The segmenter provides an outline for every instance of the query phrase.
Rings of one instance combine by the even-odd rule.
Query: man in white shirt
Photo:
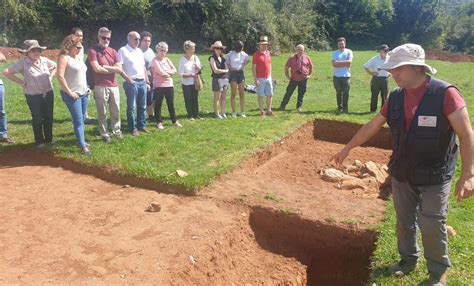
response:
[[[146,124],[146,98],[147,92],[150,88],[148,78],[143,52],[139,47],[140,40],[140,36],[138,32],[132,31],[127,35],[128,44],[119,49],[118,53],[120,57],[123,71],[122,76],[125,80],[124,87],[127,99],[127,114],[128,128],[133,136],[138,136],[140,131],[147,133]],[[135,122],[135,109],[137,109],[137,117]]]
[[[154,119],[154,96],[153,92],[154,88],[152,79],[153,79],[151,71],[151,62],[155,57],[155,53],[150,46],[152,41],[152,35],[149,31],[144,31],[140,33],[141,37],[140,48],[143,52],[144,56],[145,64],[147,68],[148,80],[149,78],[151,89],[147,92],[146,105],[147,103],[146,111],[148,115],[148,121],[153,123]]]
[[[377,109],[378,96],[380,92],[382,101],[381,106],[383,106],[388,94],[388,77],[391,75],[385,70],[380,70],[379,68],[388,61],[389,57],[387,54],[389,50],[388,45],[384,44],[383,45],[376,47],[380,54],[373,57],[363,65],[366,73],[372,76],[371,85],[371,100],[370,111],[374,113]]]

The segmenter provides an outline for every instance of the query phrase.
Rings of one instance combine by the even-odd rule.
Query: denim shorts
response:
[[[271,77],[267,78],[258,78],[259,84],[256,90],[258,96],[273,96],[273,83]]]
[[[245,81],[244,71],[242,70],[238,70],[236,71],[230,71],[229,76],[229,81],[231,82],[233,81],[239,84],[244,81]]]

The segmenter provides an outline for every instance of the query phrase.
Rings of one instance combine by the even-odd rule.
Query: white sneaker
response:
[[[223,119],[222,115],[220,114],[216,114],[216,118],[219,119]]]
[[[161,122],[157,124],[157,128],[163,130],[164,128],[163,124]]]
[[[237,118],[237,113],[235,112],[232,113],[232,118]]]
[[[176,122],[172,124],[176,127],[182,127],[182,123],[181,125],[179,121],[176,121]]]
[[[246,118],[246,114],[243,112],[242,111],[241,116],[242,118]]]
[[[301,113],[302,112],[302,108],[300,107],[299,107],[296,109],[298,110],[296,111]]]
[[[224,113],[221,115],[223,119],[227,119],[227,117],[225,113]]]

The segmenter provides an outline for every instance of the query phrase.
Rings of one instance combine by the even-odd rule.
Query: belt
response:
[[[144,79],[133,79],[133,81],[139,82],[144,81]]]

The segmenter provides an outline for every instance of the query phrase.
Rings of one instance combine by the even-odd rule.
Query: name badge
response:
[[[435,116],[418,116],[418,126],[423,127],[436,127],[437,121],[437,117]]]

